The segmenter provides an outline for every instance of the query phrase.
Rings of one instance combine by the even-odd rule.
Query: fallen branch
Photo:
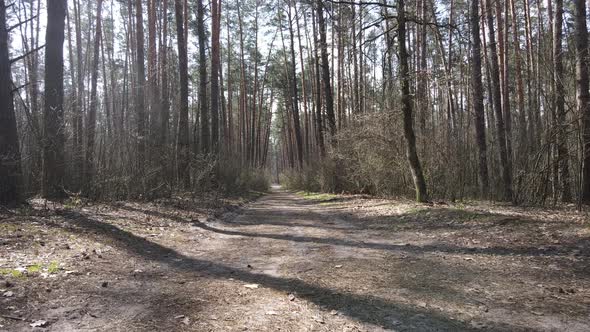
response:
[[[18,317],[7,315],[0,315],[0,317],[8,319],[16,320],[21,321],[26,321],[26,319],[24,318]]]

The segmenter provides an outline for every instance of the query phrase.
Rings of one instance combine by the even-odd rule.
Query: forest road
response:
[[[202,229],[216,234],[215,240],[209,241],[208,253],[215,253],[231,270],[231,281],[246,283],[244,292],[239,292],[243,305],[237,305],[232,324],[223,328],[233,330],[276,331],[552,331],[560,330],[587,331],[590,326],[582,319],[577,320],[562,314],[523,309],[519,303],[512,303],[506,294],[512,290],[518,293],[520,272],[503,269],[510,277],[500,271],[493,271],[493,265],[506,266],[506,261],[490,262],[490,269],[474,262],[479,258],[469,250],[449,250],[444,244],[439,247],[432,245],[432,235],[426,237],[420,228],[405,227],[391,231],[388,224],[399,220],[370,220],[357,218],[354,212],[355,208],[362,209],[353,198],[325,195],[315,199],[274,187],[271,193],[244,208],[239,215],[231,214],[217,220],[198,224]]]
[[[482,244],[497,230],[519,235],[518,229],[508,229],[511,219],[490,215],[477,216],[444,209],[417,208],[404,202],[360,199],[350,196],[305,196],[273,187],[272,192],[236,211],[228,210],[215,219],[185,212],[189,207],[125,202],[75,211],[69,210],[38,222],[21,223],[19,232],[26,232],[28,227],[47,227],[46,231],[31,230],[42,238],[51,258],[61,263],[64,270],[46,278],[32,277],[11,281],[13,296],[0,299],[0,331],[262,331],[590,331],[588,316],[588,257],[580,256],[574,262],[569,254],[552,253],[541,256],[521,246],[501,248]],[[378,217],[361,214],[369,205],[375,208],[411,206],[402,212]],[[39,319],[45,326],[32,328],[29,324]],[[479,249],[467,246],[466,239],[480,245]],[[493,243],[499,243],[502,235],[494,235]],[[19,313],[25,320],[11,319]]]

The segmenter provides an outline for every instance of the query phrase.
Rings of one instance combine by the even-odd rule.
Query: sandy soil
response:
[[[34,210],[0,212],[0,331],[442,331],[590,331],[590,224],[587,215],[566,210],[526,209],[480,203],[469,205],[420,205],[405,201],[370,199],[351,196],[304,196],[278,189],[250,204],[177,202],[101,204],[78,208],[36,205]]]

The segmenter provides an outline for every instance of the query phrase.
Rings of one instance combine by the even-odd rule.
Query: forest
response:
[[[419,202],[434,199],[485,199],[525,204],[587,203],[590,199],[590,166],[585,153],[590,142],[588,101],[586,8],[581,4],[558,1],[413,1],[408,3],[315,1],[261,1],[192,3],[172,1],[73,1],[46,13],[43,1],[18,1],[5,5],[3,46],[4,77],[2,123],[2,202],[8,203],[38,195],[47,198],[64,198],[76,195],[94,199],[157,198],[178,192],[220,190],[226,193],[277,181],[292,189],[387,196],[415,196]]]
[[[0,331],[53,330],[286,331],[519,331],[590,330],[587,314],[590,307],[590,98],[588,8],[583,0],[0,0]]]

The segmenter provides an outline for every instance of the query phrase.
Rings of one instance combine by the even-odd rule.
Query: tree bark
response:
[[[211,140],[212,152],[216,154],[218,153],[219,145],[219,106],[220,96],[219,83],[220,61],[221,63],[220,54],[220,21],[221,17],[220,12],[220,0],[212,0],[212,15],[212,38],[211,57],[212,55],[211,64],[211,97]]]
[[[43,197],[48,198],[65,198],[64,183],[64,174],[65,165],[64,156],[65,134],[63,101],[64,97],[64,63],[63,52],[65,21],[67,6],[66,0],[48,0],[47,7],[47,24],[45,58],[45,88],[44,121],[43,164]]]
[[[571,202],[571,190],[569,176],[569,164],[568,160],[569,156],[566,139],[566,125],[564,75],[563,62],[562,40],[563,12],[563,0],[556,0],[555,5],[555,9],[553,47],[553,56],[555,76],[554,79],[554,96],[557,132],[556,134],[557,144],[557,155],[559,183],[559,194],[563,202]]]
[[[183,10],[182,0],[175,0],[175,14],[177,30],[177,37],[179,60],[180,98],[178,129],[178,146],[177,151],[178,167],[177,171],[179,180],[184,189],[190,187],[189,156],[189,137],[188,114],[188,58],[185,38]]]
[[[0,205],[13,205],[19,201],[20,154],[14,105],[12,93],[12,88],[11,69],[9,55],[8,31],[6,23],[6,7],[5,0],[0,0]]]
[[[493,106],[495,114],[496,128],[498,138],[500,162],[501,166],[502,189],[502,199],[508,200],[512,200],[512,185],[511,172],[509,164],[506,140],[506,135],[503,111],[502,110],[502,104],[501,87],[497,46],[496,45],[496,37],[494,33],[493,10],[491,0],[486,0],[486,13],[488,29],[490,56],[491,82]]]
[[[408,61],[409,57],[406,46],[406,25],[405,0],[398,0],[398,16],[397,14],[398,25],[397,29],[399,46],[399,73],[401,84],[403,121],[404,127],[404,136],[406,143],[406,154],[412,175],[416,193],[416,200],[419,202],[426,202],[428,199],[426,185],[421,166],[416,149],[416,139],[413,126],[412,105],[412,96],[410,90],[410,77]]]
[[[149,0],[148,3],[148,80],[150,119],[150,153],[154,159],[163,151],[161,144],[160,136],[161,121],[160,117],[161,113],[161,103],[158,85],[158,60],[157,53],[156,0]]]
[[[313,28],[314,50],[314,61],[315,71],[314,75],[315,81],[315,113],[315,122],[317,142],[320,151],[320,155],[323,156],[325,155],[324,126],[323,124],[322,105],[322,94],[320,70],[320,56],[318,52],[320,47],[319,43],[319,39],[316,32],[316,24],[315,15],[312,16],[313,19],[312,24]]]
[[[163,0],[163,35],[160,47],[161,96],[160,99],[162,103],[160,118],[160,138],[162,146],[166,146],[168,140],[170,109],[168,79],[168,0]]]
[[[207,98],[207,77],[206,38],[204,22],[204,8],[202,0],[197,0],[197,30],[199,46],[199,90],[198,97],[199,101],[201,138],[200,139],[200,151],[204,154],[208,154],[210,151],[210,125]]]
[[[476,140],[478,151],[478,170],[480,190],[481,197],[486,197],[489,192],[489,178],[487,162],[487,146],[485,128],[485,116],[483,98],[482,68],[481,61],[481,44],[480,35],[479,12],[479,0],[470,0],[470,6],[471,44],[472,82],[473,110],[475,117],[475,122]]]
[[[581,201],[586,204],[590,204],[590,101],[588,63],[588,33],[586,19],[586,5],[585,0],[574,0],[574,16],[575,20],[574,24],[575,36],[574,36],[576,52],[576,85],[577,107],[578,114],[582,117],[582,123],[583,131],[582,135],[583,145],[583,160]]]
[[[137,87],[135,105],[135,109],[137,116],[137,125],[138,145],[136,167],[137,165],[137,174],[142,181],[145,173],[146,151],[146,131],[145,92],[145,85],[144,42],[143,9],[142,0],[136,0],[136,63]]]
[[[330,74],[330,70],[326,37],[326,26],[324,18],[324,6],[322,0],[317,0],[317,10],[319,29],[322,64],[322,79],[324,87],[324,93],[326,105],[326,112],[328,125],[330,132],[330,139],[332,143],[335,142],[336,128],[336,121],[335,117],[332,87]]]
[[[522,75],[522,69],[521,52],[519,38],[519,27],[516,15],[515,0],[509,0],[510,2],[511,21],[512,25],[513,43],[515,58],[515,66],[517,89],[517,95],[518,99],[517,103],[518,107],[519,125],[519,138],[520,152],[526,152],[527,140],[528,138],[526,134],[527,130],[526,125],[525,102],[524,93],[524,87]]]
[[[293,118],[295,135],[298,163],[299,167],[303,167],[304,162],[303,149],[299,112],[298,92],[296,68],[295,43],[293,24],[294,17],[293,19],[291,12],[291,5],[293,4],[293,0],[289,0],[288,9],[288,18],[290,38],[291,68],[291,78],[290,76],[292,93],[291,97],[292,107],[292,114]]]
[[[85,166],[85,173],[84,180],[87,194],[91,190],[94,174],[94,153],[95,147],[96,125],[97,112],[98,102],[97,93],[98,71],[100,50],[100,46],[102,30],[102,20],[101,16],[102,12],[102,0],[98,0],[94,44],[92,65],[91,72],[91,81],[90,104],[87,120],[86,137]]]

